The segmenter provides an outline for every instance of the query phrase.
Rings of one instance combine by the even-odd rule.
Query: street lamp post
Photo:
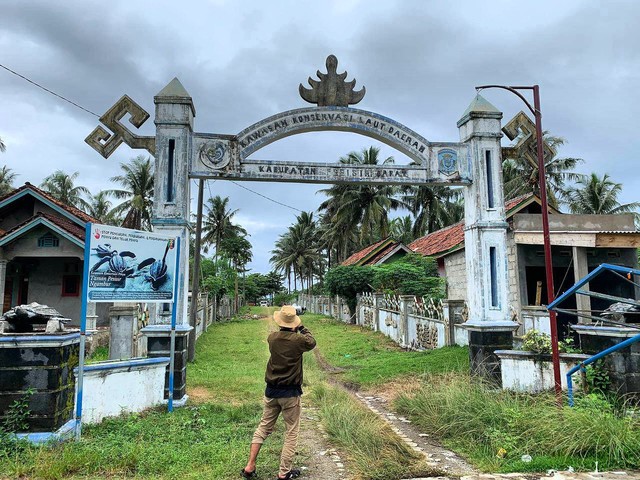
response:
[[[507,90],[515,94],[523,101],[534,116],[535,120],[540,197],[542,208],[542,219],[547,295],[548,305],[555,299],[552,260],[549,226],[547,193],[546,188],[546,176],[543,146],[542,116],[540,108],[539,86],[518,86],[484,85],[475,88],[478,92],[483,89],[498,88]],[[559,357],[556,311],[549,311],[555,391],[558,403],[562,406],[562,392]],[[518,90],[533,90],[534,107],[529,102]]]

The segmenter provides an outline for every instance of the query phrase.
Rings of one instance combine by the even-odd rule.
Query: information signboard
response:
[[[93,302],[174,302],[174,278],[176,270],[176,237],[168,237],[154,233],[97,224],[92,224],[88,247],[90,251],[88,277],[85,281],[87,300]]]

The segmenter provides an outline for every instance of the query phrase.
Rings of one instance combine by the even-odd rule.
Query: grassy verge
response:
[[[381,479],[432,476],[434,472],[427,468],[424,462],[401,441],[381,419],[344,391],[325,382],[321,382],[312,388],[310,401],[318,407],[327,432],[333,444],[341,448],[348,458],[351,472],[359,479],[376,480]]]
[[[569,465],[578,470],[594,470],[597,462],[600,470],[640,468],[640,420],[618,416],[607,402],[592,396],[585,397],[578,401],[577,408],[557,408],[553,395],[520,395],[488,388],[467,375],[451,374],[446,376],[430,377],[422,389],[409,395],[402,395],[394,402],[398,410],[424,429],[438,435],[447,446],[461,453],[483,470],[492,472],[543,471],[550,469],[567,469]],[[522,455],[530,455],[533,461],[525,463],[521,460]]]
[[[40,447],[21,445],[17,448],[0,448],[0,478],[16,478],[20,477],[43,479],[88,478],[186,479],[214,478],[218,480],[238,478],[239,469],[244,466],[251,436],[260,417],[264,369],[268,356],[265,340],[268,329],[268,322],[257,320],[243,320],[212,325],[197,344],[197,362],[188,367],[188,390],[194,400],[188,407],[177,409],[170,416],[163,407],[138,415],[129,415],[105,421],[99,425],[83,427],[83,440],[79,443],[71,442],[51,447]],[[266,444],[261,453],[258,466],[262,479],[271,478],[278,469],[282,430],[281,426],[274,434],[275,438]]]
[[[406,352],[382,334],[353,325],[349,325],[316,315],[306,314],[302,319],[316,336],[321,353],[330,365],[345,369],[345,372],[338,375],[339,379],[344,382],[364,387],[376,386],[408,375],[414,376],[428,374],[442,373],[454,371],[469,372],[469,356],[467,347],[448,347],[426,352]]]

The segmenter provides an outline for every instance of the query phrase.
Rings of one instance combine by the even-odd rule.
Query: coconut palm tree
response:
[[[0,140],[0,152],[4,152],[6,150],[6,146],[1,137]]]
[[[640,206],[640,202],[635,202],[624,204],[619,203],[618,197],[622,190],[622,184],[612,181],[607,173],[600,177],[595,173],[590,174],[592,175],[585,176],[577,181],[575,186],[568,189],[565,196],[565,200],[571,212],[577,214],[610,214],[627,213],[631,212],[636,213]]]
[[[122,222],[122,218],[113,212],[113,206],[107,191],[100,191],[95,195],[89,194],[87,201],[88,206],[86,210],[86,213],[98,220],[101,223],[111,225],[120,225]]]
[[[219,250],[221,242],[225,237],[243,233],[246,235],[246,231],[241,227],[232,223],[232,220],[238,209],[233,210],[229,209],[229,197],[222,198],[218,195],[213,198],[209,198],[205,207],[206,212],[203,218],[202,230],[203,234],[202,242],[204,251],[208,251],[209,246],[214,246],[217,254]]]
[[[506,200],[528,193],[533,193],[539,196],[538,166],[523,157],[504,159],[503,164],[504,196]],[[584,161],[579,158],[559,158],[555,156],[545,163],[548,200],[551,206],[558,209],[560,200],[564,197],[567,183],[579,181],[584,176],[573,171],[577,165]],[[544,141],[556,150],[566,142],[563,138],[550,135],[544,131]]]
[[[377,232],[386,237],[389,233],[389,221],[388,212],[398,208],[402,205],[394,196],[397,190],[394,186],[382,184],[374,185],[337,185],[321,191],[330,198],[320,205],[319,210],[331,214],[330,221],[351,229],[359,228],[359,237],[360,245],[364,245],[374,242],[373,233]],[[346,165],[389,165],[394,163],[393,156],[383,160],[379,159],[379,149],[375,147],[370,147],[359,152],[351,152],[345,157],[340,158],[340,163]]]
[[[82,198],[83,194],[89,194],[89,190],[83,186],[76,186],[75,182],[79,175],[78,171],[70,175],[61,170],[56,170],[54,173],[46,177],[40,187],[62,203],[82,209],[86,209],[88,205],[86,201]]]
[[[411,215],[406,215],[406,216],[394,218],[391,222],[390,226],[391,228],[391,237],[395,240],[404,244],[407,245],[412,242],[415,238],[413,233],[414,225]]]
[[[245,267],[252,259],[251,244],[246,238],[247,234],[241,232],[242,229],[235,229],[232,234],[230,229],[227,234],[220,242],[219,247],[220,251],[219,253],[229,260],[235,271],[234,294],[236,312],[239,307],[238,282],[240,271],[246,271]]]
[[[18,174],[14,172],[10,168],[5,165],[0,170],[0,196],[6,195],[14,189],[13,183]]]
[[[131,160],[130,163],[121,163],[122,174],[112,177],[111,181],[118,183],[123,189],[106,190],[108,194],[112,195],[117,199],[124,199],[124,201],[113,209],[114,215],[124,215],[123,227],[129,228],[150,230],[153,206],[154,180],[153,164],[150,157],[141,155]]]
[[[415,219],[412,231],[413,238],[417,238],[445,227],[461,220],[464,214],[464,207],[461,201],[461,190],[442,186],[430,186],[424,185],[404,187],[401,189],[402,193],[400,197],[403,205],[413,214]]]

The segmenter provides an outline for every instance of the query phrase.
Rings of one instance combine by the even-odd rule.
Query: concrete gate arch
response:
[[[318,73],[320,81],[309,79],[312,89],[300,88],[301,97],[317,106],[285,111],[259,121],[235,135],[194,132],[195,107],[192,99],[176,77],[154,97],[156,137],[137,136],[120,122],[129,113],[132,125],[139,128],[150,115],[126,95],[99,119],[112,133],[99,126],[85,140],[107,158],[120,143],[149,151],[155,158],[155,187],[152,225],[155,231],[180,237],[188,243],[190,210],[190,178],[313,183],[376,183],[414,185],[460,185],[464,187],[465,203],[465,248],[469,317],[465,324],[468,329],[473,369],[482,373],[493,374],[498,366],[493,350],[511,346],[512,332],[518,325],[510,319],[506,250],[506,229],[501,167],[501,113],[478,94],[457,123],[460,135],[460,142],[432,142],[399,122],[376,113],[348,107],[364,97],[364,87],[359,93],[353,90],[356,81],[344,82],[347,73],[336,74],[337,60],[331,56],[327,59],[327,74]],[[267,145],[292,135],[319,131],[339,131],[355,133],[379,140],[413,159],[415,165],[357,166],[328,163],[291,162],[254,160],[247,158]],[[189,330],[187,314],[188,273],[184,272],[180,281],[180,291],[177,304],[179,318],[185,331]],[[158,331],[168,328],[168,315],[158,315],[153,320]],[[184,249],[182,264],[188,266],[188,249]]]

